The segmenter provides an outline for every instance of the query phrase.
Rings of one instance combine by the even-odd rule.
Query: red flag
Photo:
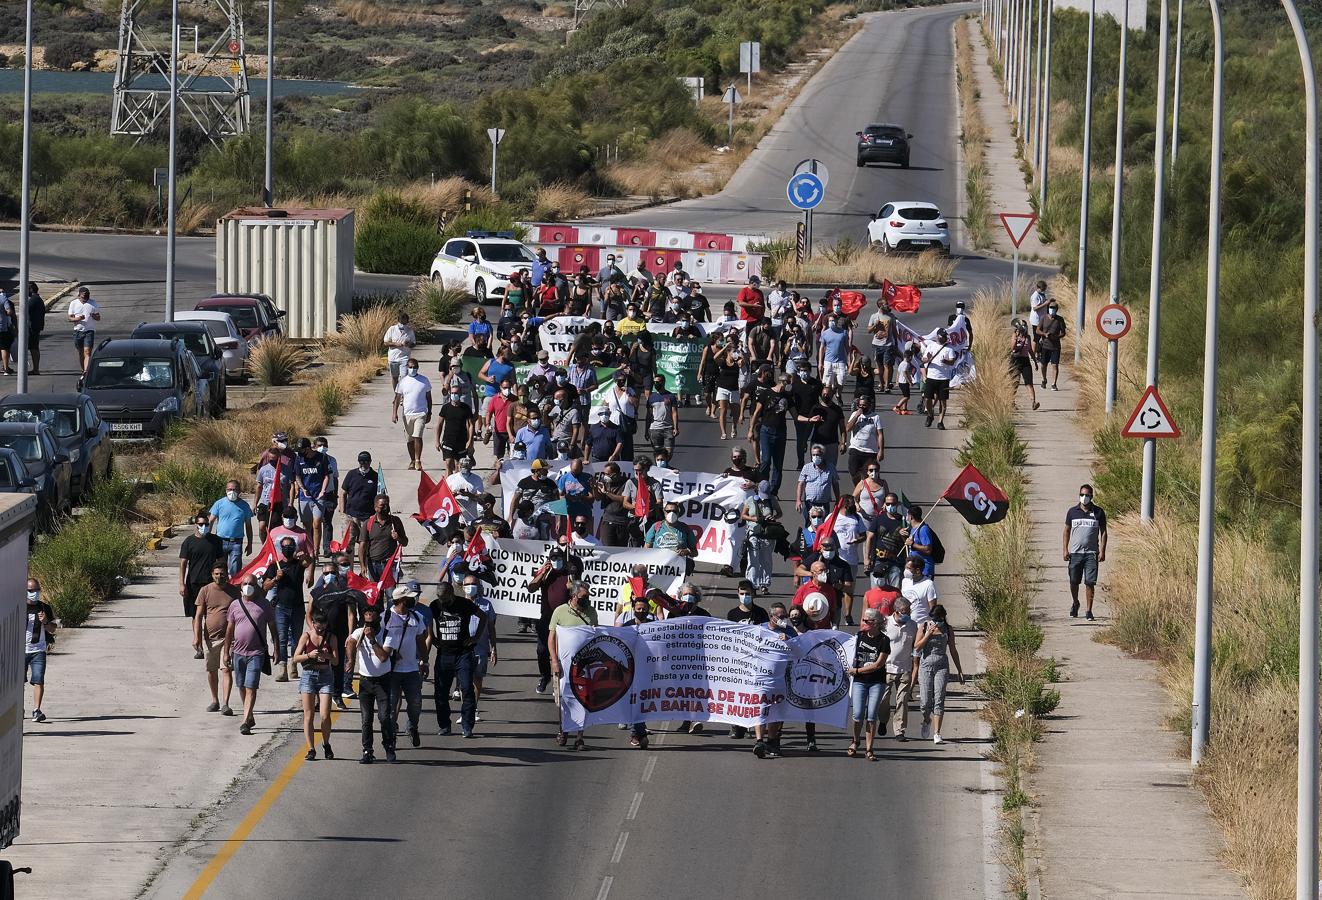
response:
[[[282,452],[274,460],[275,475],[273,481],[270,506],[271,514],[275,520],[280,520],[284,502],[283,479],[285,467],[285,459]]]
[[[231,578],[231,583],[241,585],[249,576],[255,573],[263,573],[276,559],[275,549],[270,534],[257,553],[250,562]]]
[[[417,504],[420,511],[424,510],[431,496],[435,490],[436,484],[428,474],[423,469],[419,471],[420,478],[417,493]]]
[[[338,541],[332,540],[330,544],[331,553],[337,553],[346,552],[350,544],[351,524],[346,524],[345,530],[342,539]]]
[[[861,310],[865,307],[867,302],[863,292],[848,290],[838,292],[842,311],[852,320],[856,320]]]
[[[843,503],[843,496],[836,503],[832,511],[823,524],[816,529],[813,548],[814,551],[820,551],[822,543],[825,537],[833,535],[834,525]]]
[[[971,524],[976,526],[1000,522],[1008,513],[1008,497],[974,466],[968,463],[941,496]]]
[[[397,582],[397,569],[402,548],[398,547],[387,562],[380,581],[374,582],[363,574],[352,572],[348,573],[347,582],[349,588],[363,593],[369,606],[376,606],[380,601],[382,593],[391,590]]]
[[[413,515],[414,519],[428,528],[429,532],[436,536],[445,536],[450,529],[458,525],[460,520],[460,507],[450,488],[444,479],[433,482],[426,472],[421,471],[418,492],[419,512]]]
[[[645,524],[650,513],[652,502],[652,498],[649,485],[646,478],[638,478],[638,485],[634,505],[634,512]]]
[[[485,568],[487,557],[487,549],[482,530],[477,528],[474,533],[464,552],[464,560],[472,570]]]

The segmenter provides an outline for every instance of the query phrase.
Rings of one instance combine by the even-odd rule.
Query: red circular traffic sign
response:
[[[1119,304],[1108,304],[1100,309],[1096,316],[1095,323],[1098,330],[1106,339],[1114,341],[1118,340],[1126,335],[1132,326],[1132,317],[1127,308]]]
[[[238,53],[240,49],[240,43],[236,40],[231,40],[228,44],[228,48],[231,53]]]

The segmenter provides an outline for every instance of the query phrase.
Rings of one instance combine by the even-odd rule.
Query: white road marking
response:
[[[610,861],[612,865],[618,864],[622,858],[629,835],[628,831],[622,831],[619,836],[616,847]]]
[[[635,819],[644,796],[643,792],[636,792],[626,815],[626,820],[631,821]]]
[[[610,892],[613,881],[613,876],[606,876],[603,880],[601,887],[597,896],[596,900],[606,900]]]
[[[656,766],[657,758],[655,755],[651,755],[645,767],[641,780],[643,783],[647,783],[650,779]]]

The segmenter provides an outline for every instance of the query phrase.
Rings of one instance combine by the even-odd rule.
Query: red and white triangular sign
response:
[[[1122,436],[1129,438],[1180,438],[1180,432],[1159,394],[1155,386],[1149,386],[1141,398],[1122,431]]]
[[[999,217],[1010,239],[1015,247],[1019,247],[1037,220],[1037,215],[1032,213],[1000,213]]]

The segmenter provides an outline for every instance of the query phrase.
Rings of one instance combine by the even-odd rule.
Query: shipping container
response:
[[[27,618],[25,583],[28,571],[30,534],[35,522],[36,497],[26,493],[0,493],[0,850],[7,849],[20,834],[23,729],[26,720],[24,655]]]
[[[239,208],[221,218],[217,230],[216,291],[267,294],[287,315],[281,322],[285,335],[296,338],[320,338],[336,331],[339,316],[351,312],[354,287],[354,211],[347,209],[284,209]]]

